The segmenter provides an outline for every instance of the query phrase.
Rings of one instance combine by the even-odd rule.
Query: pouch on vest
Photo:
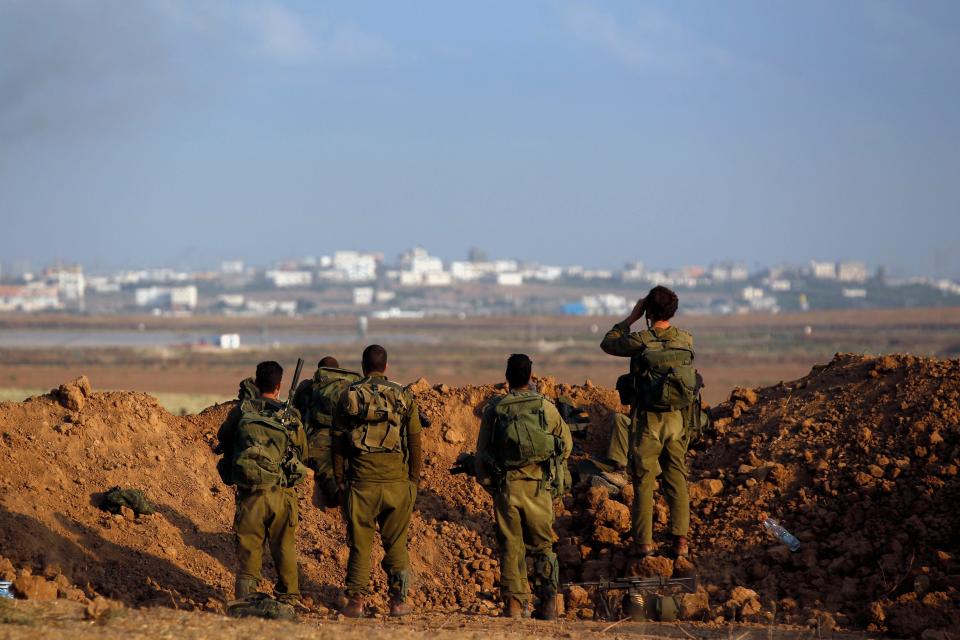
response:
[[[563,449],[562,440],[548,432],[543,398],[539,396],[507,396],[494,407],[494,425],[493,442],[494,452],[500,467],[507,470],[521,468],[532,464],[545,462],[556,456],[562,455]]]
[[[344,393],[341,404],[344,413],[353,424],[350,434],[350,442],[359,451],[374,453],[402,451],[401,426],[406,410],[399,395],[395,399],[398,406],[394,406],[395,402],[387,399],[381,389],[381,385],[376,382],[361,382],[350,386]]]

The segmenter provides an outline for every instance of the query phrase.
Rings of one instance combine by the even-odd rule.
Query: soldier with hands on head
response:
[[[257,365],[255,378],[241,382],[239,402],[218,431],[218,451],[224,455],[216,467],[225,483],[236,486],[234,527],[238,565],[234,596],[239,600],[255,594],[261,575],[264,544],[268,546],[279,577],[273,591],[281,602],[294,605],[299,601],[298,572],[295,539],[298,516],[296,486],[306,477],[307,471],[302,462],[308,455],[306,435],[297,410],[279,400],[283,370],[277,362],[267,361]]]
[[[526,354],[512,354],[507,362],[506,377],[509,391],[506,395],[492,400],[483,413],[477,444],[475,463],[477,480],[493,497],[501,571],[500,587],[506,617],[521,617],[530,603],[532,595],[527,573],[527,554],[533,559],[533,581],[539,603],[535,616],[551,621],[557,617],[556,598],[559,586],[558,563],[553,548],[555,538],[553,501],[563,495],[567,476],[566,461],[572,449],[572,434],[552,402],[530,388],[532,362]]]
[[[663,286],[656,286],[636,304],[629,316],[615,325],[604,337],[600,347],[608,354],[630,358],[630,371],[617,381],[622,403],[630,406],[630,469],[635,489],[632,510],[634,551],[641,556],[653,554],[653,492],[657,477],[662,474],[663,488],[669,508],[673,552],[678,556],[688,555],[689,501],[687,490],[685,458],[689,441],[687,419],[699,391],[697,375],[692,365],[694,357],[693,336],[689,333],[670,324],[679,305],[675,292]],[[631,326],[646,315],[647,329],[632,332]]]
[[[413,610],[407,600],[410,575],[410,565],[407,547],[408,532],[422,467],[421,427],[417,405],[410,391],[386,378],[387,352],[381,345],[369,345],[362,354],[363,378],[347,387],[341,395],[333,419],[333,451],[334,473],[342,494],[350,549],[346,582],[347,605],[341,611],[347,618],[364,616],[365,598],[370,595],[371,554],[375,533],[379,531],[384,550],[382,565],[387,575],[391,616],[403,616]]]

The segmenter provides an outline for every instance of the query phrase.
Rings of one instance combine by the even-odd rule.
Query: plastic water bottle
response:
[[[792,534],[782,526],[775,519],[767,517],[763,522],[764,528],[781,542],[789,548],[791,552],[795,552],[799,550],[800,546],[800,541]]]
[[[14,599],[14,596],[10,589],[12,583],[9,581],[0,581],[0,598]]]

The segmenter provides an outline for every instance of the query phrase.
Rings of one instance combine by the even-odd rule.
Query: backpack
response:
[[[654,331],[648,330],[638,334],[645,348],[635,359],[638,363],[636,370],[619,378],[617,382],[617,389],[623,404],[634,405],[649,411],[668,411],[684,409],[693,404],[697,394],[696,372],[692,365],[694,354],[691,342],[681,336],[677,338],[665,339],[658,337]]]
[[[345,388],[361,379],[362,375],[343,369],[323,367],[318,369],[311,384],[308,409],[303,414],[307,422],[308,435],[312,435],[317,429],[332,427],[334,410],[341,395]]]
[[[547,431],[547,424],[545,410],[545,400],[542,396],[516,395],[507,395],[493,407],[493,425],[492,442],[496,461],[503,470],[518,469],[532,464],[545,462],[562,453],[562,440]]]
[[[290,487],[300,483],[307,475],[306,469],[295,452],[289,429],[296,428],[282,423],[281,409],[267,405],[260,408],[259,403],[249,400],[243,400],[240,405],[241,416],[236,427],[231,473],[231,480],[239,487],[249,490],[258,490],[279,486]]]
[[[405,418],[410,408],[404,388],[383,378],[364,378],[352,384],[341,394],[339,406],[340,414],[346,417],[349,427],[349,436],[352,446],[358,451],[368,453],[389,453],[402,451],[405,446],[403,430]]]

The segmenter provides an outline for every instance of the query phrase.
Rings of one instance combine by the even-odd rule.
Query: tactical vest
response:
[[[339,405],[339,414],[345,418],[349,432],[349,440],[356,451],[367,453],[387,453],[404,451],[406,446],[405,421],[412,405],[408,392],[400,385],[381,377],[365,377],[349,386],[341,395]]]

